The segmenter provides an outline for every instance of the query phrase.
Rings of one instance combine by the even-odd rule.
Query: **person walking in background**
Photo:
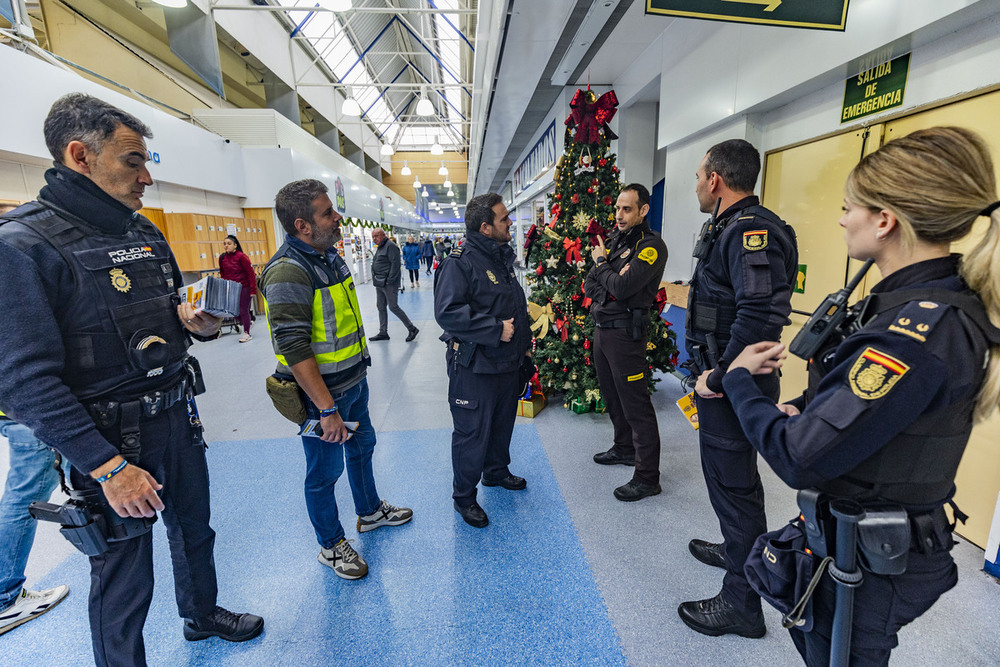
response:
[[[415,287],[419,287],[420,263],[421,259],[421,249],[419,244],[417,244],[413,235],[409,235],[402,251],[406,270],[407,269],[411,283],[411,289]]]
[[[419,331],[398,304],[398,293],[401,283],[400,250],[386,235],[384,229],[376,228],[371,233],[372,239],[376,247],[371,266],[372,274],[372,282],[375,287],[377,299],[376,303],[379,315],[379,332],[368,340],[373,341],[390,340],[387,330],[388,322],[387,310],[391,310],[396,317],[402,322],[409,332],[406,338],[407,343],[414,340]]]
[[[8,439],[10,456],[6,484],[0,503],[0,635],[49,611],[61,602],[69,592],[68,586],[62,585],[47,590],[35,591],[25,588],[25,569],[36,531],[36,521],[28,514],[28,506],[34,501],[47,501],[58,483],[58,475],[54,465],[55,453],[35,437],[30,429],[6,418],[0,411],[0,434]]]
[[[345,579],[356,580],[368,575],[368,564],[351,546],[338,515],[335,486],[345,467],[357,515],[358,533],[409,522],[413,515],[412,509],[392,506],[378,496],[371,462],[377,437],[370,418],[367,368],[371,362],[351,271],[334,246],[342,237],[340,215],[334,208],[323,182],[307,179],[286,184],[275,196],[275,209],[287,238],[262,271],[261,285],[273,348],[278,361],[276,376],[297,383],[304,395],[308,419],[319,420],[319,435],[302,435],[306,464],[304,488],[307,511],[321,549],[317,560]]]
[[[433,240],[432,241],[429,236],[424,238],[421,244],[421,258],[425,265],[425,273],[430,276],[435,253]]]
[[[239,314],[243,333],[238,342],[245,343],[252,339],[250,332],[252,321],[250,311],[250,304],[253,296],[257,290],[256,275],[249,258],[243,251],[239,240],[233,235],[228,235],[223,242],[224,251],[219,258],[220,275],[224,279],[240,283],[242,287],[239,305],[240,310]]]
[[[439,266],[445,255],[445,249],[443,241],[440,237],[436,237],[435,240],[434,245],[435,261],[437,262],[437,266]]]

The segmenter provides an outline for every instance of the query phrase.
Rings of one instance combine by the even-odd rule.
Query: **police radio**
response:
[[[699,260],[703,260],[706,258],[718,232],[716,221],[721,203],[721,197],[717,201],[716,206],[712,215],[703,225],[692,256]]]
[[[848,312],[847,303],[851,294],[874,262],[874,259],[869,258],[846,286],[842,289],[827,296],[794,338],[789,347],[791,353],[805,360],[809,361],[846,319]]]

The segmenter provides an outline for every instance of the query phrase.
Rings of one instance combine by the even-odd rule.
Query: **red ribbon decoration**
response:
[[[568,336],[567,320],[562,318],[555,320],[556,327],[559,331],[561,341],[564,342],[567,340]]]
[[[577,262],[583,261],[580,251],[582,244],[581,240],[579,237],[574,240],[567,238],[563,238],[563,247],[567,250],[566,257],[566,262],[573,264]]]
[[[657,309],[658,314],[662,315],[663,310],[667,304],[666,290],[664,288],[660,288],[657,292],[655,298],[654,305]]]
[[[551,213],[551,220],[548,226],[553,229],[562,213],[560,204],[557,203],[552,206],[550,213]]]
[[[585,233],[590,235],[590,246],[598,246],[598,238],[603,239],[607,238],[608,234],[604,227],[602,226],[593,219],[592,218],[585,231]]]
[[[527,233],[525,239],[524,248],[525,252],[529,252],[534,243],[540,235],[536,224],[532,224]]]
[[[609,91],[598,98],[591,90],[584,91],[578,88],[570,104],[571,113],[564,123],[571,128],[576,127],[576,133],[573,140],[579,143],[595,144],[599,143],[601,129],[610,140],[619,138],[611,130],[608,124],[613,118],[616,113],[616,108],[619,104],[614,91]]]

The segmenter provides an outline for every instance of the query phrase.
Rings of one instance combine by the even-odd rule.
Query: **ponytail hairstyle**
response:
[[[225,238],[233,241],[236,247],[237,251],[242,253],[244,252],[240,243],[236,236],[229,234]]]
[[[935,127],[917,131],[887,143],[861,160],[848,177],[845,194],[851,201],[874,210],[889,209],[900,223],[901,237],[904,247],[911,247],[918,240],[930,243],[952,243],[968,236],[979,217],[989,212],[982,239],[962,258],[959,272],[971,289],[978,293],[993,324],[1000,327],[1000,273],[993,265],[1000,254],[1000,209],[990,207],[998,200],[993,163],[986,142],[975,132],[960,127]],[[986,419],[1000,406],[1000,346],[992,346],[987,374],[980,392],[975,413],[976,422]]]

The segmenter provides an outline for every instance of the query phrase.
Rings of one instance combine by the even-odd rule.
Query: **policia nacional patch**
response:
[[[858,358],[852,367],[848,375],[849,384],[853,393],[863,399],[874,400],[885,396],[911,367],[902,362],[869,346]]]
[[[658,254],[655,248],[650,247],[646,247],[638,253],[638,258],[643,261],[647,262],[648,264],[653,265],[658,257]]]
[[[752,251],[762,250],[766,248],[768,243],[767,230],[756,230],[752,231],[746,231],[743,235],[743,246],[745,250]]]

